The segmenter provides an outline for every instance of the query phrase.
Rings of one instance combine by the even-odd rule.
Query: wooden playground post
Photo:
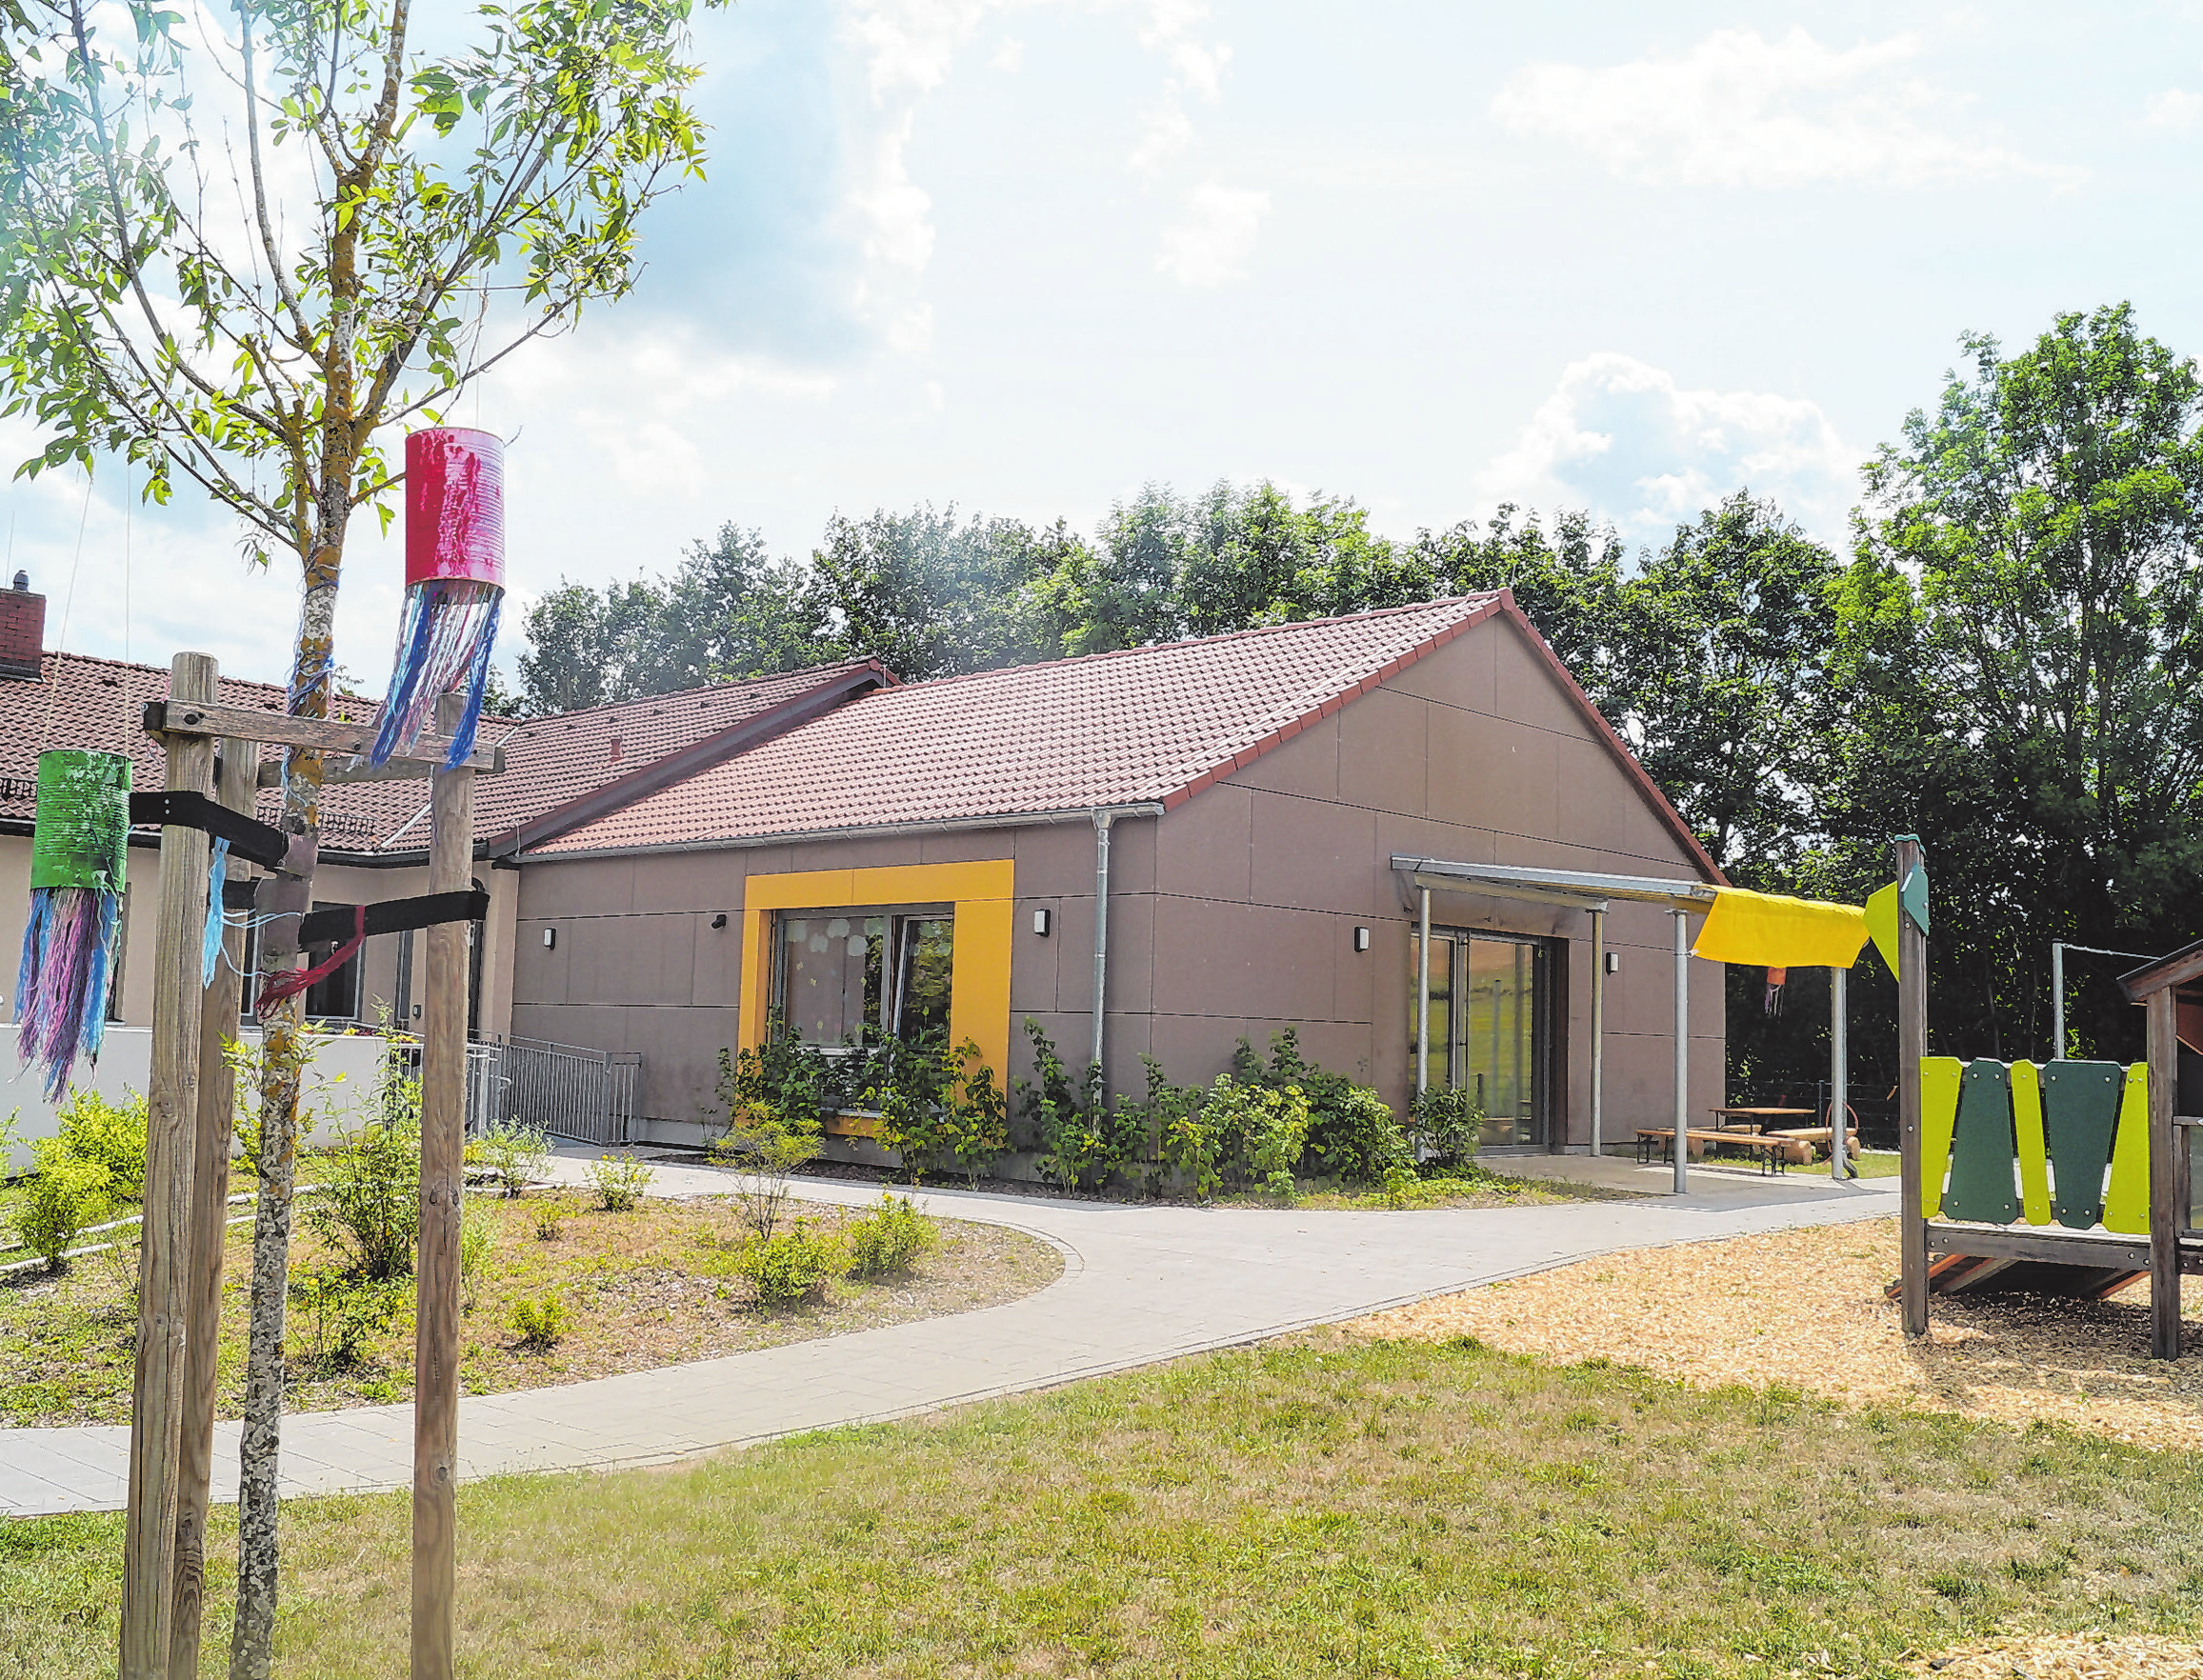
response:
[[[450,1680],[453,1673],[456,1554],[455,1496],[459,1335],[459,1262],[468,1019],[469,924],[446,922],[429,928],[421,1070],[421,1206],[417,1275],[414,1482],[412,1508],[411,1670],[413,1680]],[[464,891],[471,885],[473,770],[465,767],[432,772],[430,892]],[[448,732],[456,721],[454,696],[441,701],[437,727]]]
[[[139,1302],[119,1635],[121,1680],[163,1680],[169,1670],[180,1462],[180,1427],[188,1330],[188,1286],[197,1104],[197,1059],[203,992],[196,962],[186,965],[177,953],[200,950],[206,912],[209,840],[201,830],[168,824],[161,834],[146,1180],[142,1207]],[[208,792],[214,744],[208,735],[166,735],[168,790]],[[170,702],[213,701],[218,672],[215,660],[202,653],[179,652],[171,661]]]
[[[234,1076],[224,1056],[224,1042],[238,1035],[245,940],[242,928],[225,926],[221,959],[204,995],[198,1052],[198,1083],[185,1315],[185,1355],[179,1443],[181,1469],[177,1498],[168,1672],[171,1680],[198,1680],[205,1545],[217,1389],[218,1327],[233,1120]],[[260,753],[258,744],[230,737],[222,741],[214,796],[228,810],[250,815],[254,802]]]
[[[1900,905],[1897,914],[1898,992],[1897,1076],[1901,1146],[1901,1241],[1900,1272],[1904,1328],[1908,1336],[1925,1336],[1929,1324],[1929,1264],[1922,1179],[1921,1070],[1927,1036],[1927,949],[1925,933]],[[1895,878],[1901,889],[1920,864],[1920,842],[1908,834],[1895,842]]]
[[[2180,1233],[2185,1221],[2177,1157],[2178,1129],[2175,1124],[2178,1081],[2177,985],[2167,985],[2147,997],[2145,1008],[2149,1093],[2150,1250],[2153,1358],[2177,1359],[2181,1350],[2181,1312]]]

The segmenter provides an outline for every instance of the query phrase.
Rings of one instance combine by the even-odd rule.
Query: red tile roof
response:
[[[1514,609],[1504,591],[908,685],[881,690],[534,849],[537,855],[751,839],[904,824],[922,825],[1145,803],[1174,807],[1493,613]]]
[[[692,768],[722,750],[738,750],[750,736],[780,720],[796,721],[850,692],[893,679],[874,661],[851,661],[538,719],[484,718],[480,740],[505,750],[505,771],[476,779],[475,828],[479,843],[557,827],[559,813],[590,814],[596,804],[663,784],[652,767]],[[166,669],[49,651],[40,681],[0,681],[0,822],[32,817],[36,755],[45,747],[90,747],[131,755],[137,787],[158,788],[165,773],[161,753],[139,721],[145,705],[169,694]],[[416,780],[331,784],[324,797],[323,855],[373,856],[421,851],[427,846],[427,782]],[[223,704],[276,711],[285,698],[279,686],[222,680],[219,696]],[[375,710],[372,700],[348,696],[337,701],[338,716],[364,724]],[[280,811],[280,795],[270,790],[262,793],[257,814],[270,822]]]

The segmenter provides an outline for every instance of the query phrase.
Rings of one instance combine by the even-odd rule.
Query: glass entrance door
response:
[[[1410,941],[1410,1057],[1414,1056],[1425,1030],[1430,1037],[1429,1076],[1432,1085],[1467,1089],[1474,1094],[1486,1117],[1482,1140],[1487,1147],[1539,1146],[1547,1142],[1546,1009],[1549,960],[1540,941],[1433,929],[1431,940],[1430,1007],[1427,1022],[1415,1021],[1416,952]]]

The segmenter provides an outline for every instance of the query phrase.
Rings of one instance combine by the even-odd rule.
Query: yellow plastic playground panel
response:
[[[2023,1060],[2011,1065],[2011,1084],[2018,1164],[2025,1220],[2030,1226],[2046,1226],[2053,1220],[2039,1070],[2038,1066]]]
[[[2149,1233],[2150,1170],[2148,1141],[2149,1092],[2146,1064],[2136,1063],[2127,1070],[2102,1217],[2104,1230],[2128,1234]]]
[[[1921,1064],[1921,1157],[1923,1216],[1933,1219],[1940,1213],[1956,1117],[1964,1065],[1957,1057],[1923,1057]]]

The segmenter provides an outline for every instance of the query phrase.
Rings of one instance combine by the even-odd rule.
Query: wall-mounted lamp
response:
[[[554,949],[556,944],[556,930],[547,926],[542,932],[542,945],[546,950]]]
[[[1353,932],[1353,950],[1357,952],[1366,952],[1371,949],[1372,939],[1372,930],[1366,926],[1355,926]]]
[[[1051,927],[1051,911],[1046,908],[1039,908],[1032,912],[1032,930],[1038,937],[1050,937]]]
[[[1618,952],[1610,951],[1605,953],[1605,970],[1608,974],[1617,973],[1619,969],[1619,956]]]
[[[714,915],[710,924],[711,930],[723,930],[728,926],[729,918],[727,912],[719,912]]]

